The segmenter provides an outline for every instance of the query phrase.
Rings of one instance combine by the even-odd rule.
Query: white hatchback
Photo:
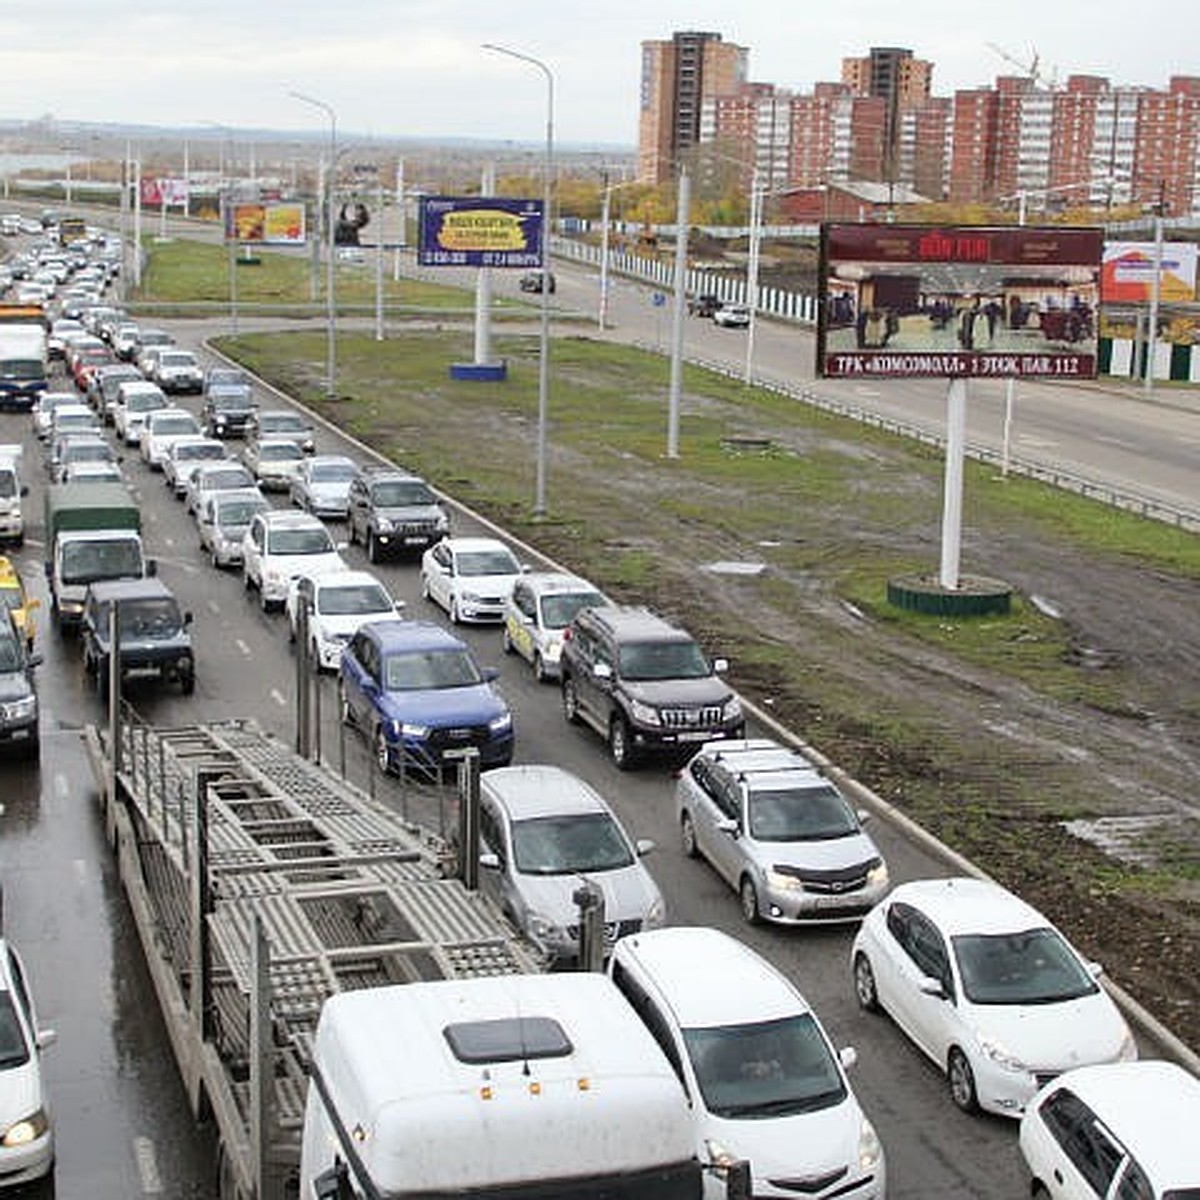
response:
[[[851,949],[853,981],[860,1007],[885,1010],[908,1037],[947,1075],[952,1099],[963,1111],[981,1110],[1018,1118],[1039,1088],[1062,1072],[1079,1066],[1135,1059],[1138,1053],[1129,1027],[1097,979],[1101,968],[1085,960],[1040,912],[996,883],[971,877],[914,881],[898,886],[866,916]]]
[[[886,1193],[886,1163],[878,1138],[849,1085],[845,1070],[857,1060],[853,1048],[834,1050],[816,1015],[793,983],[751,948],[716,929],[676,926],[627,937],[615,943],[608,973],[675,1064],[691,1108],[698,1159],[706,1167],[704,1189],[708,1200],[725,1198],[727,1170],[739,1161],[751,1164],[753,1197],[843,1196],[861,1200],[882,1200]]]

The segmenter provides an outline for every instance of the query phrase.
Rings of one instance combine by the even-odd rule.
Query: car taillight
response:
[[[562,631],[562,641],[564,642],[572,640],[572,631],[569,626]]]

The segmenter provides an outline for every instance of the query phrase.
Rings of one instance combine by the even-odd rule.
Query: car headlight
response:
[[[394,527],[394,522],[387,518],[381,517],[377,519],[377,528],[380,533],[389,533],[393,531]]]
[[[996,1039],[986,1034],[978,1034],[977,1041],[979,1046],[984,1055],[1002,1069],[1016,1073],[1028,1073],[1028,1068],[1025,1063],[1014,1055]]]
[[[460,593],[460,599],[468,603],[474,604],[479,602],[481,598],[477,592],[471,591],[464,591]]]
[[[564,933],[560,926],[549,918],[538,913],[529,913],[527,924],[529,935],[536,941],[542,943],[555,942],[564,940]]]
[[[770,890],[803,890],[803,883],[801,879],[791,874],[785,874],[775,869],[768,869],[765,873],[766,882]]]
[[[630,704],[630,715],[639,723],[656,726],[660,723],[660,716],[658,711],[654,706],[633,699]]]
[[[29,1116],[13,1123],[4,1134],[2,1141],[3,1147],[12,1148],[28,1145],[46,1133],[50,1127],[45,1109],[39,1109]]]
[[[402,736],[418,739],[425,739],[430,734],[430,727],[426,725],[397,721],[393,723],[397,737]]]
[[[288,577],[285,572],[276,567],[266,567],[263,572],[263,576],[264,582],[273,585],[282,585],[288,583]]]
[[[8,713],[11,720],[22,720],[35,716],[37,712],[37,697],[32,695],[8,703]]]
[[[739,697],[734,696],[725,702],[723,710],[725,722],[732,721],[742,718],[742,706]]]
[[[506,712],[490,720],[488,724],[489,733],[494,734],[500,734],[505,732],[511,728],[512,724],[512,717],[511,712]]]
[[[723,1143],[713,1138],[705,1139],[705,1148],[711,1165],[720,1176],[739,1160],[738,1156]]]
[[[880,886],[887,884],[889,877],[889,872],[886,864],[881,860],[867,872],[867,883],[871,886]]]
[[[864,1171],[873,1170],[879,1163],[882,1158],[883,1153],[881,1144],[871,1122],[865,1117],[861,1121],[858,1150],[860,1166]]]
[[[643,924],[645,928],[659,928],[665,923],[665,905],[661,896],[653,901],[646,913]]]

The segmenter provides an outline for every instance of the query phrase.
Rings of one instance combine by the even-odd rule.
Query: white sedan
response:
[[[395,619],[404,602],[394,600],[380,581],[368,572],[356,570],[335,570],[315,575],[301,574],[291,580],[285,605],[289,626],[289,639],[294,643],[299,635],[302,611],[306,612],[310,670],[338,670],[343,649],[361,625],[369,621]]]
[[[866,916],[850,950],[854,987],[861,1008],[885,1010],[902,1030],[947,1075],[952,1099],[964,1111],[984,1110],[1017,1119],[1039,1088],[1060,1073],[1078,1066],[1135,1059],[1138,1051],[1126,1022],[1098,982],[1099,966],[1084,959],[1041,913],[994,882],[968,878],[915,881],[898,886]]]
[[[465,621],[503,621],[505,604],[517,579],[525,570],[508,546],[499,540],[487,538],[447,538],[424,551],[420,571],[422,596],[444,608],[453,623]]]

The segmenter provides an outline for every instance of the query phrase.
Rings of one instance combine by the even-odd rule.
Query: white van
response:
[[[718,930],[698,927],[674,927],[627,936],[614,945],[608,972],[673,1064],[690,1100],[698,1157],[706,1164],[705,1195],[714,1199],[725,1194],[725,1171],[737,1161],[749,1161],[754,1197],[839,1194],[862,1200],[883,1200],[886,1193],[886,1163],[875,1130],[860,1108],[844,1072],[857,1058],[852,1048],[835,1052],[815,1014],[791,982],[750,948]]]
[[[28,494],[28,486],[22,483],[20,466],[22,449],[19,444],[0,445],[0,541],[20,546],[24,540],[24,518],[22,498]]]

